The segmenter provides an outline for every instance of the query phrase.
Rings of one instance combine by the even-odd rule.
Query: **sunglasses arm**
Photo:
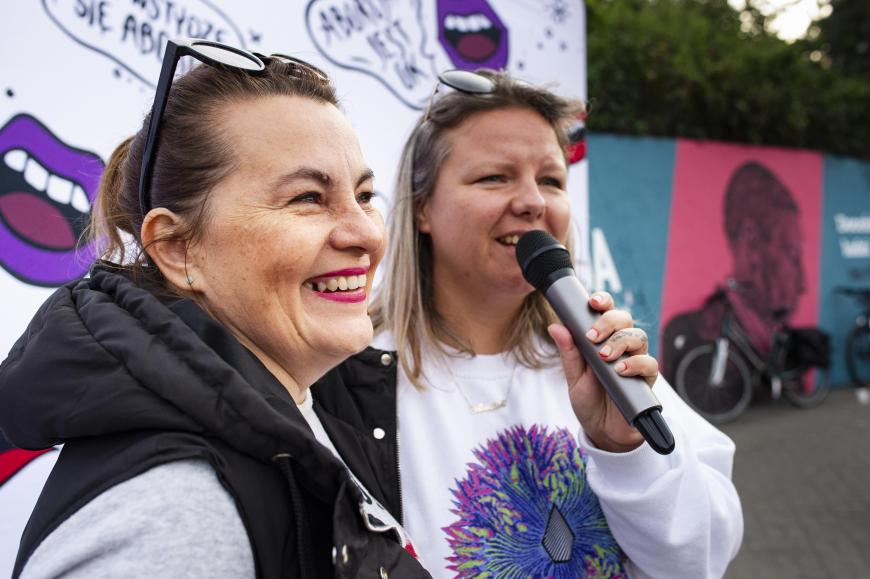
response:
[[[148,131],[140,175],[139,190],[139,198],[140,210],[144,219],[147,209],[150,205],[150,183],[159,135],[160,121],[162,117],[168,100],[169,92],[175,73],[179,59],[190,51],[185,47],[169,41],[166,46],[160,75],[151,112]]]

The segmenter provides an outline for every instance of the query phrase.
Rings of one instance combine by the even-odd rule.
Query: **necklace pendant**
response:
[[[473,414],[478,414],[497,410],[503,408],[507,405],[507,398],[497,402],[489,403],[478,403],[470,405],[470,409]]]

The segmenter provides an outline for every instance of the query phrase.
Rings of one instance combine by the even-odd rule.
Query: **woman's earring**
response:
[[[192,277],[188,275],[186,279],[188,284],[188,285],[192,286],[193,282],[193,278]]]

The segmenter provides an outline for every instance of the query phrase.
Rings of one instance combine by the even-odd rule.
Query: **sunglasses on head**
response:
[[[446,86],[460,92],[473,95],[484,95],[493,93],[495,89],[495,83],[490,79],[478,73],[464,70],[455,69],[441,72],[438,76],[438,80],[431,95],[427,109],[423,119],[424,123],[429,120],[430,115],[433,105],[436,101],[436,97],[442,85]]]
[[[190,56],[202,63],[213,67],[246,72],[250,74],[262,74],[265,70],[267,60],[277,60],[291,66],[291,76],[298,77],[306,75],[322,83],[329,83],[329,78],[322,70],[302,60],[282,54],[265,55],[248,51],[213,41],[198,39],[181,39],[167,41],[160,74],[152,108],[141,168],[139,186],[139,205],[143,218],[151,208],[150,182],[152,175],[161,123],[179,60],[185,56]]]
[[[457,91],[473,95],[487,95],[495,92],[495,82],[489,78],[476,72],[456,69],[452,69],[440,73],[423,119],[423,123],[429,120],[431,111],[434,104],[441,85],[447,86]],[[565,128],[568,148],[573,148],[584,141],[586,136],[585,122],[586,112],[583,115]],[[530,86],[526,81],[515,79],[514,82]]]

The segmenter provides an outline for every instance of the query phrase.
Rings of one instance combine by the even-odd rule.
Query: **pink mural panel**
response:
[[[666,328],[676,315],[689,313],[667,330],[662,342],[665,371],[674,369],[667,366],[676,326],[699,325],[699,319],[705,316],[709,327],[696,338],[706,340],[721,316],[711,316],[702,307],[707,297],[728,278],[740,279],[745,303],[759,315],[748,315],[745,325],[752,335],[753,325],[760,327],[770,323],[764,312],[783,308],[792,310],[787,320],[793,325],[815,325],[818,319],[818,287],[822,201],[822,156],[815,152],[679,140],[677,147],[661,313],[662,327]],[[764,342],[763,332],[758,332],[758,342]]]

